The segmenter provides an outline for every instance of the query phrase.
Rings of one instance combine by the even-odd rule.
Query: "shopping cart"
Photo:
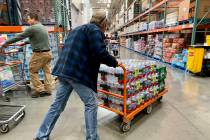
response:
[[[6,93],[11,90],[20,86],[25,86],[26,84],[24,74],[24,68],[23,64],[25,60],[25,52],[22,44],[20,45],[12,45],[8,47],[5,51],[0,53],[0,59],[1,63],[0,68],[0,96],[2,96],[4,100],[5,101],[9,101],[9,98],[5,96]],[[22,119],[25,115],[25,106],[23,105],[8,105],[2,104],[4,105],[0,105],[0,132],[3,133],[7,133],[13,125],[15,125],[22,120]],[[20,56],[22,52],[22,61],[20,60]]]
[[[108,45],[108,49],[111,55],[112,54],[114,57],[119,58],[120,58],[120,47],[119,42],[118,42],[114,40],[115,41],[110,41],[110,43]]]
[[[14,45],[11,45],[6,48],[5,51],[0,53],[0,72],[1,72],[0,76],[0,80],[1,82],[0,87],[2,88],[3,92],[0,96],[2,96],[5,101],[9,101],[9,98],[5,96],[5,93],[9,91],[10,90],[17,88],[15,87],[20,87],[24,86],[24,87],[28,88],[27,83],[25,79],[24,68],[25,59],[26,51],[25,47],[23,47],[23,44],[18,44]],[[9,76],[5,76],[5,74],[9,74]]]
[[[99,94],[103,94],[106,96],[110,97],[114,97],[114,98],[122,100],[121,106],[122,104],[123,108],[121,111],[120,111],[111,107],[106,103],[110,101],[103,102],[102,104],[99,105],[99,106],[108,110],[116,113],[123,117],[123,121],[121,125],[120,128],[122,132],[126,132],[130,130],[131,126],[131,122],[137,114],[144,110],[147,114],[150,114],[152,110],[152,104],[157,101],[161,102],[161,101],[163,97],[167,92],[168,91],[165,87],[157,94],[152,98],[148,100],[144,103],[140,105],[136,108],[130,111],[127,110],[127,99],[128,95],[127,92],[128,92],[127,88],[128,84],[127,77],[127,71],[124,65],[120,65],[120,66],[123,70],[123,75],[122,79],[123,85],[123,93],[119,94],[111,92],[105,89],[109,89],[107,88],[99,89],[98,92]]]

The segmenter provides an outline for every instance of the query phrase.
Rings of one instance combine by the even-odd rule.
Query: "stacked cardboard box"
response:
[[[150,0],[142,0],[142,11],[145,11],[150,8]]]
[[[9,25],[9,21],[8,12],[6,0],[2,0],[4,1],[0,1],[0,25]]]
[[[194,17],[195,7],[195,1],[193,2],[190,1],[192,0],[182,0],[184,1],[180,3],[179,8],[179,14],[178,21],[188,20],[189,19],[193,17]],[[210,4],[209,0],[200,0],[199,3],[198,17],[196,18],[201,19],[202,19],[202,18],[205,14],[210,8]],[[210,14],[208,14],[206,18],[210,18]]]
[[[53,5],[51,0],[35,0],[37,1],[33,0],[20,0],[21,7],[21,11],[22,15],[24,18],[25,20],[29,12],[32,12],[30,11],[37,13],[39,15],[40,21],[44,24],[53,24],[55,23],[54,14]],[[26,23],[25,21],[24,23]]]
[[[178,11],[177,11],[170,13],[166,15],[166,26],[172,26],[177,24],[178,18]]]

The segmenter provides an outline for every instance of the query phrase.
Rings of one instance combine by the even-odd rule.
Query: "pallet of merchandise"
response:
[[[145,61],[130,59],[126,60],[122,60],[123,63],[124,64],[117,68],[111,68],[101,64],[100,71],[98,78],[99,84],[100,89],[98,91],[98,95],[101,100],[100,108],[101,107],[121,115],[123,117],[123,121],[121,127],[121,131],[125,132],[129,131],[131,122],[137,114],[145,109],[146,113],[151,113],[153,103],[162,99],[162,96],[168,91],[165,87],[165,81],[167,73],[166,67],[158,65],[153,61]]]

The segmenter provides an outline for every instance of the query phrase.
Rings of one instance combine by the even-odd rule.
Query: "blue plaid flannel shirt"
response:
[[[76,28],[69,33],[65,41],[64,47],[57,62],[57,63],[54,68],[52,74],[59,77],[60,78],[64,78],[74,80],[94,90],[95,91],[97,91],[97,80],[100,64],[105,64],[111,67],[117,67],[117,63],[116,59],[107,52],[105,42],[104,40],[105,38],[104,34],[97,25],[93,24],[86,24]]]

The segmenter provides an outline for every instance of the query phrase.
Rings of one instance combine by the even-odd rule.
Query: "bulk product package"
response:
[[[185,41],[185,39],[183,38],[164,38],[163,43],[163,61],[170,63],[172,62],[172,59],[175,54],[181,54],[183,49],[186,48]]]
[[[152,35],[148,35],[147,42],[148,44],[146,46],[147,50],[146,48],[146,54],[149,56],[153,56],[155,47],[155,37]]]
[[[153,57],[157,59],[162,59],[163,53],[163,35],[157,34],[155,38],[155,45]]]
[[[165,89],[165,81],[167,73],[166,68],[165,66],[157,65],[158,64],[154,61],[137,60],[133,59],[128,59],[126,60],[122,60],[122,62],[125,66],[127,74],[126,79],[127,83],[126,85],[127,99],[126,103],[127,107],[126,108],[128,113],[131,112],[142,105],[143,105],[148,101],[158,96],[159,93]],[[124,90],[124,75],[123,77],[124,72],[122,68],[118,67],[116,68],[112,68],[105,65],[101,65],[99,74],[98,79],[98,88],[119,95],[124,95],[123,88]],[[115,109],[122,112],[124,108],[123,107],[124,103],[122,99],[109,95],[102,93],[99,92],[98,95],[99,98],[105,106]]]

